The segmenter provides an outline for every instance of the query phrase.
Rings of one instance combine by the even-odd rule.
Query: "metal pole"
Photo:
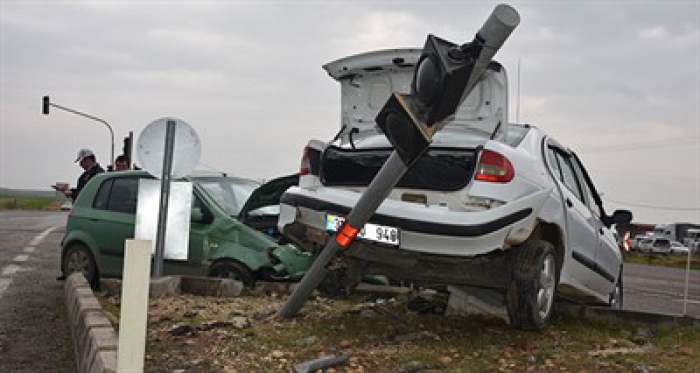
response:
[[[161,190],[159,208],[154,265],[154,277],[161,277],[163,273],[163,266],[167,219],[172,169],[172,161],[173,155],[176,124],[175,120],[168,120],[166,130],[165,143],[161,182]]]
[[[114,166],[114,133],[112,128],[110,124],[104,120],[100,118],[83,113],[63,106],[52,103],[49,103],[49,105],[72,113],[81,116],[100,122],[107,126],[110,133],[111,149],[110,161],[110,165]]]
[[[408,169],[399,156],[397,152],[393,151],[367,189],[347,216],[345,224],[361,229],[381,204]],[[303,305],[312,291],[316,289],[327,273],[326,267],[331,260],[343,247],[335,238],[331,237],[326,245],[303,278],[279,313],[282,318],[289,318],[294,316]]]

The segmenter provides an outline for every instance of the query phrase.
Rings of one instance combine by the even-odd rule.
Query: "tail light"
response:
[[[508,183],[514,178],[514,169],[510,161],[506,157],[501,154],[491,150],[483,150],[477,168],[475,179],[481,181],[501,183]]]
[[[303,153],[300,166],[300,175],[303,176],[308,175],[310,172],[309,148],[308,146],[307,146],[303,148]]]

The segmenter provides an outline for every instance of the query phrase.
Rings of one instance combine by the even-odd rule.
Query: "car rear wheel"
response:
[[[63,258],[62,269],[64,276],[66,277],[75,272],[81,272],[93,289],[97,289],[99,285],[98,272],[97,266],[93,256],[89,249],[81,243],[73,243],[67,250]]]
[[[251,270],[241,263],[231,260],[221,260],[212,265],[209,271],[209,276],[214,277],[231,279],[242,282],[244,286],[249,288],[254,286],[255,282],[255,278]]]
[[[513,271],[512,278],[507,291],[507,309],[510,322],[512,326],[522,329],[539,330],[545,327],[552,315],[558,275],[558,270],[553,247],[549,242],[537,240],[526,241],[523,245],[513,249]]]

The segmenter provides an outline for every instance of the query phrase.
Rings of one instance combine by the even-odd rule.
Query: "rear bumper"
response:
[[[536,216],[535,206],[541,206],[547,195],[542,191],[495,209],[478,212],[460,212],[450,211],[445,208],[431,208],[415,204],[391,200],[385,200],[369,222],[399,228],[401,245],[396,249],[417,253],[463,257],[470,257],[487,254],[524,241],[529,235],[534,227]],[[325,230],[326,214],[347,215],[359,198],[359,193],[335,190],[317,191],[292,187],[282,197],[280,202],[281,210],[279,222],[280,231],[286,236],[308,249],[309,245],[322,246],[329,235]],[[363,242],[364,246],[387,247],[382,244]]]

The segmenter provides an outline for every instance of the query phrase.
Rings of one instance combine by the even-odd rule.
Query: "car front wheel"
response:
[[[67,250],[63,258],[62,269],[64,277],[66,277],[75,272],[81,272],[93,289],[97,289],[99,285],[98,272],[96,263],[92,254],[88,248],[82,244],[74,243]]]
[[[549,242],[538,240],[526,241],[523,245],[513,249],[513,271],[512,278],[507,291],[507,309],[510,322],[512,326],[522,329],[539,330],[545,327],[552,315],[558,276],[558,270],[553,247]]]
[[[221,260],[212,265],[209,271],[209,276],[214,277],[231,279],[242,282],[244,286],[249,288],[254,286],[255,280],[253,273],[244,265],[238,262],[231,260]]]

